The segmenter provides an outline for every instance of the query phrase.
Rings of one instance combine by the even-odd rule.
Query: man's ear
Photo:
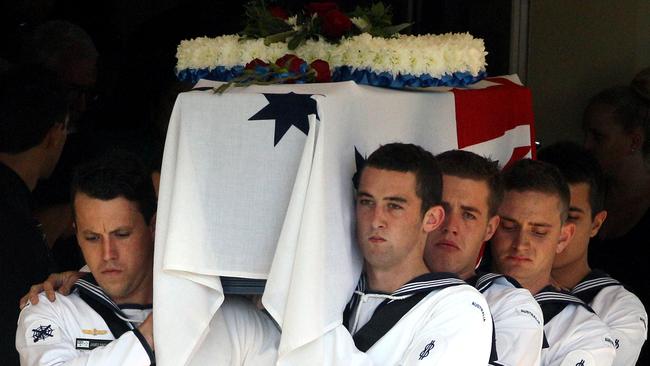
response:
[[[55,147],[59,147],[63,143],[65,142],[66,131],[65,122],[58,122],[53,124],[47,132],[43,141],[43,146],[47,148]]]
[[[634,153],[638,151],[642,150],[645,138],[645,134],[643,128],[639,127],[636,127],[630,134],[630,141],[629,145],[630,153]]]
[[[424,231],[428,233],[433,231],[439,227],[443,222],[445,217],[445,213],[444,209],[441,205],[437,205],[432,207],[426,212],[424,216],[422,225]]]
[[[595,215],[593,220],[592,221],[591,229],[590,230],[590,238],[592,238],[597,235],[604,222],[605,221],[607,216],[607,212],[606,210],[602,210]]]
[[[565,222],[562,226],[559,239],[557,248],[556,250],[556,254],[563,252],[570,242],[573,237],[575,233],[576,228],[574,223]]]
[[[483,240],[483,242],[485,242],[491,239],[491,238],[494,234],[500,222],[500,217],[497,215],[495,215],[489,219],[485,234]]]

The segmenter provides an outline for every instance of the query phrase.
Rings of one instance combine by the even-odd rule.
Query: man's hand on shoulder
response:
[[[24,308],[27,304],[28,300],[32,304],[37,304],[39,301],[39,294],[44,291],[48,299],[52,302],[54,302],[56,297],[55,293],[58,292],[64,295],[68,295],[70,292],[72,287],[77,280],[85,274],[84,272],[70,271],[59,273],[54,273],[49,276],[45,282],[31,286],[30,291],[20,299],[19,305],[20,309]]]

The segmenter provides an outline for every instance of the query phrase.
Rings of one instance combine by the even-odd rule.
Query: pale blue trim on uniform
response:
[[[558,292],[541,292],[533,296],[537,302],[561,301],[579,304],[589,308],[589,306],[583,301],[576,297],[572,295]]]
[[[478,291],[482,293],[493,284],[496,279],[503,277],[503,274],[487,273],[479,278],[476,283],[475,287]]]
[[[116,315],[127,323],[128,327],[132,330],[136,328],[115,302],[105,293],[101,287],[91,282],[84,279],[78,279],[74,284],[73,288],[77,288],[80,290],[85,290],[88,295],[93,297],[97,300],[107,305],[112,308]]]
[[[601,277],[603,278],[598,278],[585,281],[577,285],[570,293],[577,293],[589,290],[594,288],[598,288],[616,285],[622,285],[620,282],[613,278],[609,277]]]
[[[450,285],[458,285],[467,284],[462,280],[454,278],[447,279],[435,280],[410,283],[401,287],[390,295],[395,296],[400,296],[418,292],[423,289],[436,288],[441,286]]]

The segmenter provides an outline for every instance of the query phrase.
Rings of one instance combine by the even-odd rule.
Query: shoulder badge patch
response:
[[[34,343],[38,343],[37,342],[46,340],[46,339],[54,336],[53,334],[54,330],[51,324],[47,324],[49,325],[41,325],[32,330],[32,338]]]
[[[560,366],[592,366],[596,364],[594,357],[587,352],[582,350],[575,350],[577,351],[572,351],[568,353],[562,361]]]
[[[432,340],[429,344],[428,343],[419,355],[419,360],[422,360],[427,357],[432,349],[434,348],[435,344],[435,340]]]

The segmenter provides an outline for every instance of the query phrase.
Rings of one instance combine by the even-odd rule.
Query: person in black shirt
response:
[[[650,227],[650,67],[640,71],[629,85],[609,88],[602,91],[591,98],[584,114],[583,125],[585,133],[585,147],[595,155],[605,175],[607,186],[605,205],[607,212],[607,219],[596,236],[591,239],[589,246],[589,262],[623,283],[627,289],[637,295],[646,309],[650,308],[650,282],[646,279],[650,276],[649,257],[646,250]],[[650,352],[648,345],[644,345],[637,364],[644,365],[650,364]]]
[[[33,204],[31,194],[39,179],[49,176],[56,165],[67,137],[68,104],[62,87],[53,74],[41,68],[16,66],[11,68],[0,77],[0,275],[3,280],[0,286],[1,296],[0,303],[3,320],[0,324],[0,355],[4,365],[18,365],[18,355],[15,349],[14,338],[19,310],[17,306],[20,297],[27,292],[31,284],[42,282],[48,274],[57,269],[51,258],[40,223],[32,217]]]

